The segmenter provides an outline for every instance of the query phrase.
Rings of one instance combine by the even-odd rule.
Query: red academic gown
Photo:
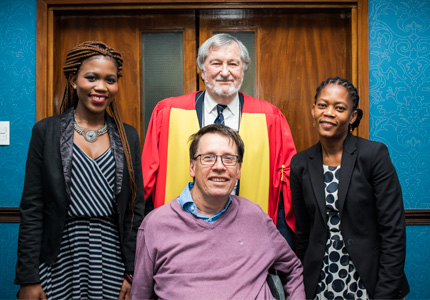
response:
[[[292,157],[296,152],[290,128],[282,112],[275,106],[265,101],[242,94],[244,98],[241,116],[239,133],[245,143],[245,152],[241,172],[239,195],[259,204],[276,225],[279,199],[282,192],[287,225],[294,231],[295,220],[291,205],[290,178],[290,162]],[[182,96],[164,99],[157,104],[153,111],[146,135],[142,157],[142,166],[145,194],[145,200],[151,194],[155,209],[180,195],[187,182],[192,181],[189,172],[189,137],[200,129],[196,108],[196,92]]]

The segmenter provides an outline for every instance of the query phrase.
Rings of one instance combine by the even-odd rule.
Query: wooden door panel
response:
[[[254,16],[254,10],[250,9],[225,9],[219,10],[200,10],[199,35],[199,46],[216,32],[228,32],[232,33],[237,32],[252,32],[257,36],[256,19]],[[204,83],[199,77],[199,89],[204,89],[205,87]],[[256,60],[251,56],[252,64],[256,65]],[[255,95],[258,96],[257,86],[255,86]]]
[[[260,97],[276,105],[284,114],[290,125],[297,150],[301,151],[316,143],[318,139],[315,131],[312,127],[311,108],[313,103],[316,88],[321,82],[329,77],[340,76],[351,80],[351,65],[350,61],[351,53],[347,36],[350,26],[348,18],[344,18],[339,12],[317,13],[308,12],[299,14],[286,11],[277,11],[275,15],[270,13],[259,15],[258,56],[258,73],[257,83]]]
[[[119,80],[119,92],[117,98],[117,102],[123,122],[130,124],[138,130],[142,145],[144,138],[143,121],[144,109],[142,96],[142,59],[141,55],[142,41],[142,32],[182,31],[184,42],[183,54],[184,66],[184,91],[187,93],[195,91],[197,83],[195,61],[196,53],[195,22],[195,15],[193,10],[174,11],[160,10],[155,11],[147,10],[126,13],[122,12],[108,11],[101,13],[99,18],[90,12],[68,13],[60,13],[56,15],[53,37],[54,41],[53,58],[53,93],[52,97],[53,101],[52,114],[58,114],[66,81],[62,69],[67,52],[73,47],[84,41],[91,40],[100,40],[113,47],[122,54],[124,61],[122,73],[123,77]]]
[[[101,40],[121,53],[124,61],[123,65],[122,76],[119,81],[119,90],[116,100],[123,122],[127,123],[133,126],[141,133],[141,118],[140,90],[139,63],[140,59],[139,52],[139,37],[136,32],[136,21],[135,17],[114,15],[107,17],[98,17],[91,14],[84,14],[79,16],[69,15],[65,15],[58,17],[55,32],[54,67],[54,113],[57,114],[60,107],[66,80],[62,72],[62,68],[68,51],[73,47],[87,40]]]
[[[183,32],[183,45],[184,77],[184,94],[196,91],[197,85],[197,75],[195,59],[196,57],[196,39],[195,16],[195,10],[188,10],[158,11],[153,10],[149,11],[145,11],[145,15],[140,18],[139,23],[139,32]]]
[[[308,148],[317,141],[317,136],[312,127],[312,121],[310,112],[316,87],[324,80],[330,76],[341,76],[352,80],[351,47],[351,29],[350,14],[340,9],[332,9],[328,11],[324,11],[285,9],[262,9],[256,10],[249,9],[245,10],[211,10],[202,11],[200,18],[200,43],[210,37],[216,31],[255,31],[255,57],[252,62],[256,65],[255,89],[257,97],[272,103],[281,110],[289,122],[296,146],[298,151]],[[204,85],[200,80],[200,86]]]
[[[196,43],[195,14],[195,10],[182,11],[148,11],[146,15],[140,19],[139,26],[140,36],[148,34],[153,35],[173,34],[182,33],[182,49],[176,48],[170,45],[167,49],[162,46],[156,46],[155,42],[151,44],[157,49],[157,60],[150,56],[147,51],[140,51],[142,62],[142,88],[141,97],[144,132],[146,131],[153,109],[158,102],[165,98],[169,97],[178,96],[196,91],[197,87],[197,75],[195,59],[196,57]],[[174,67],[175,63],[178,68],[182,63],[183,72],[183,76],[176,76],[175,71],[180,69]],[[144,64],[149,60],[153,62],[152,65],[157,64],[157,70],[153,70]],[[148,83],[143,76],[151,76],[151,82],[155,82],[155,84]],[[182,79],[183,81],[182,89],[178,88]],[[182,56],[182,61],[178,61],[177,57]],[[161,43],[167,39],[162,38]],[[171,61],[167,64],[163,62]],[[146,82],[149,86],[144,86]],[[144,140],[143,134],[141,139]]]

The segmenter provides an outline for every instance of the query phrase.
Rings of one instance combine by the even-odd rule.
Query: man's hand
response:
[[[41,285],[38,283],[37,284],[33,284],[23,285],[20,286],[19,297],[20,300],[39,300],[39,299],[43,300],[47,300],[47,298],[43,290]]]
[[[130,299],[131,291],[131,287],[130,283],[126,280],[124,279],[121,289],[118,299],[121,300],[128,300]]]

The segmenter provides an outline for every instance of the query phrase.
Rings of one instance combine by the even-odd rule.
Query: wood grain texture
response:
[[[264,16],[263,20],[267,25],[268,30],[261,34],[261,49],[267,49],[259,59],[260,81],[260,97],[273,103],[281,109],[290,124],[297,151],[303,150],[314,144],[318,139],[316,132],[312,127],[311,107],[314,102],[315,89],[325,78],[338,76],[349,78],[351,73],[351,66],[347,64],[347,60],[350,55],[346,37],[349,33],[348,18],[342,18],[340,12],[299,14],[292,14],[285,12],[274,17]],[[273,47],[269,47],[274,41],[280,41],[276,50],[272,52]],[[276,22],[275,26],[268,25]],[[268,73],[272,73],[269,78]]]
[[[56,14],[54,22],[55,28],[52,35],[54,48],[52,67],[52,89],[48,87],[48,91],[52,91],[52,109],[47,113],[51,115],[59,113],[66,80],[62,72],[62,67],[69,49],[84,41],[91,40],[100,40],[113,47],[122,54],[124,60],[122,76],[119,81],[119,92],[116,98],[118,107],[123,121],[131,125],[137,129],[143,146],[143,120],[142,85],[142,74],[141,69],[142,65],[141,48],[142,40],[141,36],[142,32],[179,31],[184,31],[184,59],[187,63],[184,69],[184,90],[188,92],[194,91],[196,87],[196,73],[194,65],[195,47],[194,12],[186,14],[171,13],[159,11],[145,12],[148,14],[137,14],[133,12],[124,15],[114,11],[105,11],[95,15],[90,11],[76,13],[60,11]]]
[[[36,119],[40,120],[44,118],[49,115],[48,111],[47,106],[49,102],[47,97],[48,89],[47,85],[48,79],[47,47],[49,46],[48,39],[48,4],[42,0],[37,0],[37,11],[36,29],[37,33],[36,54],[36,67],[37,71],[36,84],[36,96],[37,100]]]
[[[64,13],[56,15],[56,24],[53,43],[55,46],[53,56],[53,114],[59,113],[61,103],[66,82],[62,69],[68,51],[75,46],[85,41],[92,40],[101,40],[121,53],[124,60],[122,76],[119,81],[119,91],[116,97],[116,101],[123,121],[135,127],[139,130],[141,122],[140,107],[140,79],[139,75],[140,71],[139,41],[135,31],[136,26],[134,17],[112,15],[106,18],[103,14],[97,15],[90,13],[77,16],[71,14]]]
[[[0,223],[19,223],[20,221],[20,215],[19,208],[17,207],[0,207]]]
[[[141,78],[141,32],[147,30],[161,31],[166,30],[184,30],[184,92],[191,92],[204,86],[196,75],[195,56],[197,43],[202,42],[216,30],[239,31],[254,31],[256,39],[256,57],[253,62],[256,66],[256,96],[277,105],[286,117],[291,127],[298,152],[317,142],[317,138],[312,126],[310,112],[316,87],[329,76],[343,76],[357,83],[365,116],[356,134],[368,138],[368,88],[367,41],[361,41],[367,34],[367,1],[245,1],[117,1],[95,0],[86,1],[38,0],[38,19],[48,19],[39,21],[42,45],[38,47],[39,66],[47,68],[38,82],[38,120],[58,112],[65,81],[58,66],[62,66],[67,50],[80,42],[90,39],[100,39],[113,46],[124,55],[124,78],[120,80],[119,108],[124,121],[136,127],[143,142],[143,112]],[[197,16],[196,20],[182,16],[190,13]],[[209,7],[216,9],[203,9]]]
[[[369,52],[368,13],[368,0],[358,1],[357,10],[357,29],[358,33],[357,44],[357,58],[358,86],[358,90],[360,97],[360,106],[364,112],[358,131],[358,135],[367,139],[369,138]]]
[[[316,133],[312,126],[311,109],[314,99],[316,87],[327,78],[337,76],[353,80],[354,67],[352,62],[357,53],[352,43],[354,36],[351,32],[351,11],[343,8],[337,9],[317,9],[305,10],[301,9],[219,10],[209,10],[201,12],[200,23],[200,37],[202,42],[216,31],[255,31],[255,58],[252,62],[256,64],[256,94],[258,98],[266,100],[275,105],[282,111],[290,125],[294,140],[298,151],[304,150],[317,142],[318,138]],[[200,86],[204,85],[200,80]]]

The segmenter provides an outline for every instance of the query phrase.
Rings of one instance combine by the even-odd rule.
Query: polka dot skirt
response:
[[[350,259],[346,249],[340,229],[339,207],[338,198],[338,187],[340,171],[340,166],[332,167],[324,165],[324,177],[325,187],[326,207],[328,216],[327,223],[329,233],[321,272],[315,299],[368,299],[367,291],[358,274],[353,263]]]

